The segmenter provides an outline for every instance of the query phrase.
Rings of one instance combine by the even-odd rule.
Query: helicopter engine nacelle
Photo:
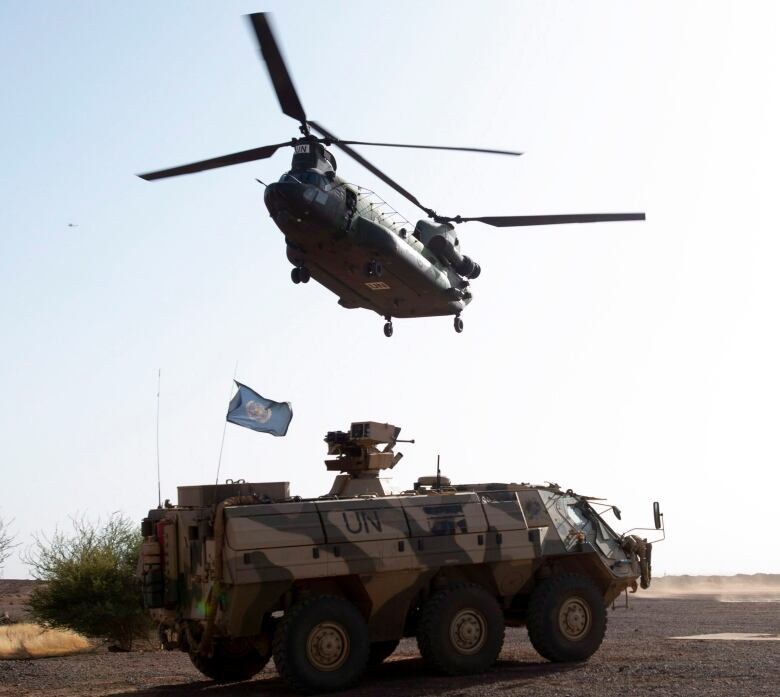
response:
[[[480,275],[481,271],[480,265],[469,257],[465,255],[461,255],[451,240],[443,235],[434,235],[428,241],[427,246],[438,258],[449,263],[457,273],[465,278],[474,279]]]

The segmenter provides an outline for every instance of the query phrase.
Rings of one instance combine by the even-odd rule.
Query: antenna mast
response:
[[[160,460],[159,441],[160,392],[161,374],[161,369],[158,368],[157,404],[156,415],[156,451],[157,473],[158,503],[158,507],[162,505],[161,494]]]

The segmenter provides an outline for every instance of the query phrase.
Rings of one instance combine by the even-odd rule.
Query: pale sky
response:
[[[271,399],[292,401],[295,415],[287,437],[275,438],[228,425],[221,476],[256,481],[285,479],[304,497],[327,493],[333,476],[323,466],[325,433],[365,419],[394,422],[416,442],[393,472],[398,489],[433,471],[440,452],[443,473],[458,481],[548,481],[608,499],[624,511],[620,529],[651,524],[651,502],[661,500],[668,538],[653,551],[655,574],[780,572],[773,493],[778,484],[780,401],[780,240],[776,218],[780,129],[780,6],[773,2],[166,2],[6,2],[0,4],[0,75],[5,92],[0,111],[0,512],[25,548],[34,532],[68,526],[69,515],[104,516],[119,510],[138,520],[156,503],[155,422],[157,370],[162,370],[160,445],[163,497],[175,499],[177,484],[213,483],[234,365],[240,380]],[[133,174],[266,144],[297,136],[296,123],[282,114],[242,14],[273,10],[276,29],[307,114],[343,138],[520,149],[523,158],[368,148],[360,152],[441,213],[471,215],[646,211],[647,222],[509,229],[470,224],[458,228],[464,251],[484,267],[458,336],[449,318],[396,320],[393,339],[382,336],[382,318],[365,310],[343,310],[323,287],[291,284],[282,234],[269,219],[256,178],[274,180],[290,167],[288,150],[269,160],[150,184]],[[338,152],[340,176],[377,191],[412,220],[416,209]],[[28,571],[16,554],[6,563],[5,578],[24,577]]]

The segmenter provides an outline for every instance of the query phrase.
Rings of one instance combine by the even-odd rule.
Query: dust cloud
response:
[[[675,598],[697,596],[705,596],[725,602],[780,602],[780,574],[757,574],[751,575],[740,574],[733,576],[666,576],[653,578],[650,589],[642,592],[643,598]]]

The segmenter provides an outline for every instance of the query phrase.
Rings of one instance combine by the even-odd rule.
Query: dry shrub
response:
[[[14,537],[9,530],[9,524],[0,517],[0,572],[2,570],[4,563],[11,554],[11,550],[16,546],[14,543]]]
[[[72,518],[73,531],[70,535],[58,530],[50,537],[36,536],[34,546],[25,556],[35,578],[46,582],[36,586],[28,600],[33,619],[47,626],[74,630],[90,637],[106,637],[117,643],[122,649],[131,650],[133,639],[145,637],[150,629],[150,620],[142,606],[140,585],[135,573],[142,538],[139,527],[123,515],[114,512],[104,524],[93,523],[83,518]]]
[[[62,656],[89,651],[93,648],[91,643],[84,637],[71,630],[50,629],[31,623],[24,623],[0,627],[0,659],[23,659]]]

